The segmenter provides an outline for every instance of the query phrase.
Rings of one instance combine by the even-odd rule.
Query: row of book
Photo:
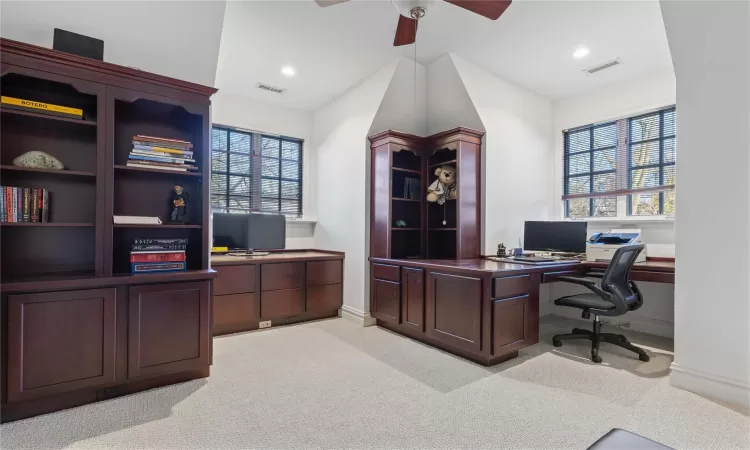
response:
[[[185,238],[139,238],[134,240],[130,253],[131,273],[154,273],[177,272],[186,271],[186,251],[188,240]]]
[[[133,136],[133,148],[129,155],[127,166],[179,172],[197,171],[198,169],[193,158],[192,143],[187,141],[140,135]]]
[[[2,186],[0,189],[0,210],[2,213],[2,222],[48,222],[49,214],[50,192],[46,189],[14,187]]]
[[[55,116],[78,119],[83,119],[83,109],[69,107],[47,103],[5,96],[0,96],[0,104],[2,104],[3,108],[38,113]]]

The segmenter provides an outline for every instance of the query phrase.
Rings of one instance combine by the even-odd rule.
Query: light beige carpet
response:
[[[215,361],[210,379],[195,381],[3,425],[0,429],[1,448],[156,448],[160,449],[241,448],[505,448],[584,449],[614,426],[624,428],[680,449],[750,449],[750,420],[746,414],[669,385],[667,374],[672,359],[668,340],[630,333],[631,341],[650,346],[651,362],[642,363],[625,351],[603,344],[604,365],[594,365],[587,359],[588,349],[583,342],[555,349],[548,343],[552,333],[569,331],[573,322],[544,318],[542,327],[543,343],[524,350],[519,358],[488,369],[375,327],[361,328],[339,318],[215,339]]]

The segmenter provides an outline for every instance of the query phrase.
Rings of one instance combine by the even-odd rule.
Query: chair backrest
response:
[[[642,298],[640,292],[634,284],[629,281],[629,273],[638,256],[645,248],[644,244],[624,245],[616,251],[602,278],[601,285],[602,289],[618,297],[634,309],[641,306]],[[633,305],[634,301],[638,305]]]

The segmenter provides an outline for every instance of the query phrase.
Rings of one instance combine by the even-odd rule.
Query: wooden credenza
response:
[[[272,326],[336,316],[342,304],[343,286],[343,253],[305,250],[307,251],[280,251],[261,257],[212,256],[212,266],[218,273],[214,286],[213,319],[213,334],[218,335],[258,329],[260,321],[271,321]]]

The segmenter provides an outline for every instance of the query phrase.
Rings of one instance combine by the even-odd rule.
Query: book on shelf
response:
[[[0,103],[3,107],[15,110],[19,110],[70,118],[83,119],[83,109],[69,107],[47,103],[17,98],[5,96],[0,96]]]
[[[150,142],[159,144],[163,144],[166,146],[175,146],[187,148],[191,148],[194,146],[191,142],[183,140],[168,138],[143,135],[136,135],[133,139],[134,141],[145,142]]]
[[[130,263],[167,262],[183,262],[187,259],[184,251],[169,251],[167,252],[143,252],[145,253],[137,252],[131,252],[130,259]]]
[[[113,215],[113,223],[116,224],[162,224],[162,220],[158,217],[144,216],[135,216]]]
[[[1,211],[1,218],[2,222],[10,223],[23,222],[48,222],[49,194],[48,189],[30,188],[24,188],[3,186],[0,187]]]
[[[188,172],[188,168],[173,167],[157,166],[135,162],[129,162],[125,165],[128,167],[142,168],[159,170],[163,170],[181,172]]]
[[[159,161],[135,160],[131,160],[128,162],[150,166],[163,167],[169,167],[190,170],[197,170],[197,167],[188,164],[184,164],[167,162]]]
[[[161,162],[167,162],[179,164],[192,163],[196,160],[186,158],[167,156],[152,153],[137,151],[133,151],[130,155],[130,159],[136,159],[152,161]]]
[[[152,152],[157,152],[180,156],[192,156],[194,152],[181,148],[165,147],[144,145],[142,144],[137,144],[138,141],[133,141],[133,151]]]
[[[186,262],[160,262],[158,263],[131,263],[131,273],[135,273],[176,272],[182,272],[186,271]]]
[[[188,244],[188,239],[186,238],[139,238],[134,240],[133,245],[167,245]]]
[[[149,251],[182,251],[186,250],[187,244],[133,244],[131,248],[132,251],[148,252]]]

